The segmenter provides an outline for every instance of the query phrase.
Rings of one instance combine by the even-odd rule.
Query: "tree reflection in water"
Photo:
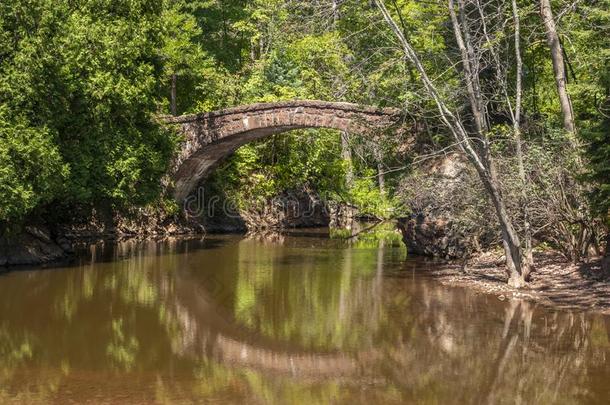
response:
[[[431,263],[405,258],[405,252],[391,240],[365,239],[355,242],[291,236],[270,240],[230,237],[109,245],[101,244],[91,250],[91,259],[69,268],[13,272],[0,276],[0,402],[16,401],[28,403],[94,399],[109,402],[242,401],[272,403],[358,402],[479,403],[606,403],[610,395],[606,382],[610,374],[607,358],[610,348],[607,316],[551,311],[525,301],[503,301],[460,289],[441,286],[421,275]]]

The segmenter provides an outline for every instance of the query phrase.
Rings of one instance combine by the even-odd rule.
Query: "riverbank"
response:
[[[42,265],[52,264],[65,261],[71,258],[77,248],[89,245],[101,240],[112,241],[120,241],[128,239],[156,239],[171,236],[182,236],[203,234],[204,230],[195,224],[176,222],[149,224],[151,223],[136,223],[123,221],[108,224],[92,222],[82,226],[72,225],[59,225],[51,227],[44,225],[25,226],[21,231],[10,235],[0,235],[0,267]]]
[[[431,277],[445,285],[465,287],[481,293],[494,295],[501,300],[513,298],[529,300],[547,306],[559,309],[574,310],[586,310],[610,315],[610,274],[602,270],[601,260],[594,260],[587,263],[572,264],[564,259],[558,252],[549,252],[539,252],[535,254],[536,271],[531,275],[531,280],[524,289],[514,289],[507,285],[504,264],[501,254],[488,252],[476,256],[461,263],[455,262],[438,266],[433,266],[426,270],[426,275]]]
[[[0,266],[43,265],[66,260],[74,253],[75,248],[101,240],[118,241],[129,239],[153,239],[171,236],[180,236],[210,234],[241,234],[251,231],[271,230],[278,233],[286,229],[328,226],[332,223],[336,224],[351,223],[356,211],[342,204],[326,204],[316,192],[306,189],[297,189],[287,191],[269,200],[263,210],[253,206],[250,210],[245,209],[232,213],[223,210],[216,215],[201,215],[194,217],[168,212],[165,206],[138,208],[132,208],[121,214],[110,209],[82,213],[59,223],[54,222],[34,221],[18,230],[11,231],[0,229]],[[218,196],[212,194],[212,198],[204,204],[216,204]],[[221,207],[227,206],[227,201],[222,201]],[[305,208],[307,216],[302,212]]]

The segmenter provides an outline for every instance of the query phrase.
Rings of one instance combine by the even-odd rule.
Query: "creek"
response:
[[[47,403],[208,403],[456,403],[606,403],[610,395],[610,318],[602,315],[551,310],[529,302],[505,300],[456,287],[443,286],[425,274],[436,263],[409,255],[397,238],[331,239],[323,230],[306,230],[268,237],[212,236],[139,242],[101,243],[82,251],[71,266],[10,271],[0,276],[0,402]]]

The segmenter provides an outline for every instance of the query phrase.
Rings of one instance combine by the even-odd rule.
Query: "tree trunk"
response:
[[[333,28],[335,27],[338,21],[340,16],[339,13],[339,0],[332,0],[332,12],[333,24]]]
[[[380,160],[377,164],[377,173],[379,190],[381,195],[385,195],[385,179],[382,162],[381,164]]]
[[[607,272],[610,272],[610,229],[609,229],[607,234],[606,235],[606,254],[605,254],[603,259],[602,260],[602,269]]]
[[[481,141],[480,159],[484,167],[478,170],[481,177],[494,205],[500,224],[507,265],[507,273],[510,285],[516,287],[522,287],[529,273],[529,268],[522,258],[521,246],[519,238],[513,226],[505,206],[500,190],[494,163],[489,148],[489,142],[487,138],[487,127],[484,115],[484,105],[475,60],[475,56],[468,32],[469,28],[466,19],[465,6],[463,0],[458,0],[459,20],[456,14],[454,0],[448,0],[448,6],[457,45],[460,50],[465,82],[477,135]]]
[[[496,177],[493,162],[489,162],[490,171],[488,175],[479,171],[479,175],[482,179],[484,185],[490,196],[496,212],[500,225],[502,238],[506,259],[506,270],[508,277],[508,284],[513,287],[520,288],[524,286],[529,274],[529,269],[522,256],[520,239],[513,226],[505,205],[503,198],[499,189],[499,182]]]
[[[523,276],[527,279],[530,273],[533,269],[533,256],[532,235],[528,203],[528,197],[526,188],[527,181],[523,156],[521,132],[520,125],[522,102],[522,78],[523,66],[520,47],[520,20],[518,11],[517,0],[512,0],[512,8],[515,27],[514,38],[516,65],[515,107],[513,114],[513,127],[515,138],[517,158],[521,183],[521,199],[520,204],[523,215],[524,239],[523,256],[527,271]]]
[[[461,23],[458,20],[455,10],[453,0],[449,0],[448,3],[450,15],[454,31],[454,35],[460,51],[462,64],[464,72],[463,76],[466,86],[472,114],[476,129],[479,135],[483,135],[486,129],[485,121],[483,117],[483,105],[478,77],[477,73],[472,65],[474,57],[469,41],[465,40],[460,27],[464,26],[465,32],[468,28],[465,25],[464,19],[463,0],[458,0]]]
[[[342,131],[340,135],[341,137],[341,155],[342,159],[346,162],[347,167],[346,174],[346,185],[348,189],[352,187],[354,179],[352,159],[352,155],[350,146],[349,141],[349,133]]]
[[[574,117],[570,98],[567,89],[567,82],[566,78],[562,47],[557,32],[553,14],[551,9],[550,0],[540,0],[540,12],[546,31],[547,42],[551,52],[551,56],[555,78],[563,119],[564,129],[569,133],[575,133],[575,128]]]
[[[504,249],[505,249],[508,280],[509,285],[518,288],[525,286],[525,279],[519,238],[515,231],[507,211],[496,176],[493,163],[486,147],[482,154],[478,153],[469,134],[458,117],[450,110],[427,73],[420,59],[385,6],[383,0],[375,0],[386,21],[402,45],[405,56],[414,66],[418,71],[422,82],[427,93],[436,104],[442,121],[450,131],[461,149],[466,155],[475,168],[494,206],[500,225]],[[471,87],[466,78],[469,89],[475,87],[473,82]],[[471,103],[474,98],[469,94]],[[454,18],[456,12],[451,11]],[[454,3],[450,0],[450,6]],[[481,105],[476,102],[472,104]]]
[[[350,147],[350,142],[349,140],[350,136],[348,132],[342,131],[340,135],[341,139],[341,157],[346,162],[347,166],[345,183],[348,189],[352,187],[354,179],[352,160],[352,155]],[[340,0],[332,0],[332,28],[334,31],[340,19],[339,4]],[[343,81],[339,78],[338,88],[344,87]],[[335,96],[335,98],[340,98],[340,93],[338,92]]]
[[[176,116],[177,116],[177,88],[176,90],[177,84],[177,76],[174,72],[171,76],[171,82],[170,107],[171,115]]]
[[[373,145],[373,154],[376,161],[377,171],[377,177],[379,190],[381,195],[385,195],[385,177],[383,167],[383,154],[379,146],[380,145]]]

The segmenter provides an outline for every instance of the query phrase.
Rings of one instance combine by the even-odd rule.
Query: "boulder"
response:
[[[19,234],[12,236],[3,236],[0,242],[0,266],[23,265],[35,265],[55,261],[63,258],[69,253],[53,241],[48,230],[43,227],[28,226]]]
[[[478,176],[473,171],[464,156],[458,153],[449,153],[425,161],[401,181],[400,190],[404,200],[412,213],[410,217],[399,220],[399,227],[410,253],[452,259],[466,258],[475,252],[489,247],[497,241],[497,227],[485,195],[481,194]]]
[[[292,228],[298,228],[328,226],[330,220],[328,207],[314,191],[303,189],[286,191],[260,205],[246,209],[238,209],[227,201],[219,201],[214,210],[206,210],[198,219],[207,232],[235,232],[273,230]]]
[[[412,217],[398,220],[398,226],[403,236],[403,240],[410,254],[438,257],[446,259],[456,259],[468,257],[475,249],[469,238],[454,229],[450,221],[438,218],[432,218],[422,215],[416,215]]]

